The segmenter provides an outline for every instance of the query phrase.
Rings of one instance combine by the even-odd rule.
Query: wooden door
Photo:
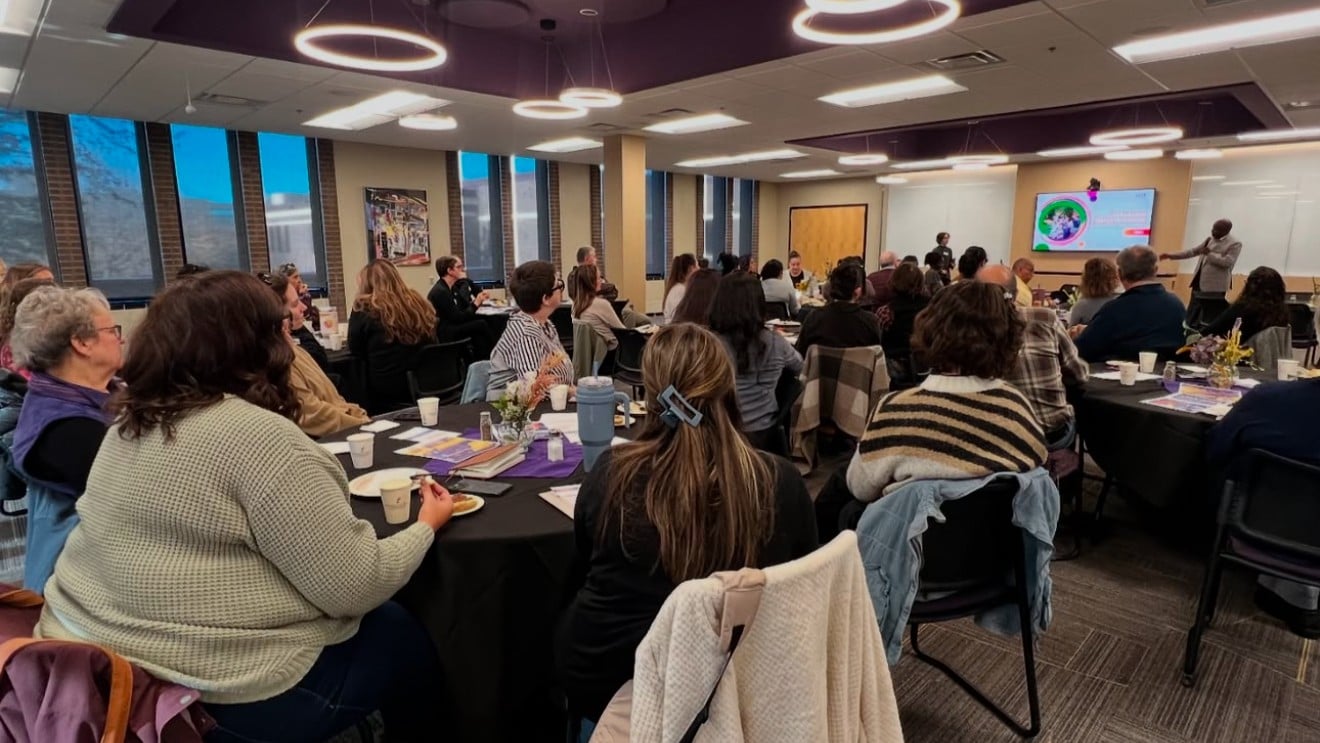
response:
[[[799,253],[802,257],[804,267],[816,274],[823,282],[831,269],[843,258],[849,256],[865,256],[865,250],[868,206],[864,204],[847,204],[826,206],[794,207],[790,209],[789,241],[791,250]]]

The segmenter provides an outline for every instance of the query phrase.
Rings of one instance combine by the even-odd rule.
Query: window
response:
[[[545,161],[516,156],[510,158],[513,190],[511,197],[513,215],[515,255],[517,265],[533,260],[551,260],[549,229],[549,164]]]
[[[666,247],[669,221],[666,209],[666,196],[669,174],[665,172],[647,170],[646,175],[646,272],[649,279],[663,278],[667,267]]]
[[[755,202],[756,182],[752,180],[740,179],[733,179],[733,211],[732,215],[733,247],[734,254],[739,256],[750,255],[752,251],[752,226],[756,216]]]
[[[706,175],[704,179],[704,202],[705,252],[707,257],[713,261],[719,255],[726,251],[726,216],[728,209],[727,178]]]
[[[0,257],[9,265],[28,262],[37,262],[55,266],[49,248],[44,220],[45,202],[40,192],[34,160],[30,122],[26,114],[20,112],[0,111],[0,234],[4,234],[4,240],[0,242]]]
[[[148,298],[160,284],[161,269],[154,231],[146,209],[147,188],[141,154],[144,135],[141,126],[126,120],[72,114],[69,118],[77,195],[89,283],[100,289],[111,299]]]
[[[459,152],[459,172],[464,240],[464,260],[470,279],[476,283],[503,284],[505,270],[503,254],[502,220],[499,211],[500,200],[499,157],[479,153]]]
[[[214,268],[247,270],[249,265],[246,241],[240,241],[240,231],[234,205],[236,200],[231,142],[232,138],[224,129],[175,124],[171,126],[175,174],[179,197],[179,209],[184,240],[185,261]]]
[[[314,211],[311,146],[304,137],[261,132],[257,135],[262,178],[269,257],[272,268],[291,262],[299,268],[303,281],[311,288],[324,290],[328,285],[319,235],[319,228]]]

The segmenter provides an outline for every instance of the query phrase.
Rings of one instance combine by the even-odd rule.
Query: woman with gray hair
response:
[[[107,407],[112,381],[122,362],[122,327],[114,323],[105,296],[93,289],[76,290],[51,286],[36,289],[19,304],[10,338],[16,363],[31,372],[28,390],[14,435],[12,450],[13,464],[28,484],[29,517],[24,582],[26,588],[41,593],[70,532],[78,521],[74,503],[86,488],[89,473],[110,421]]]

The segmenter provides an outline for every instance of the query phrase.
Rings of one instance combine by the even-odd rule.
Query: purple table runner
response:
[[[497,476],[499,479],[512,478],[561,479],[571,476],[583,459],[582,447],[564,438],[564,460],[559,462],[551,462],[548,458],[548,440],[534,440],[529,449],[525,460]],[[448,476],[455,465],[439,460],[429,460],[422,467],[433,475]],[[465,438],[479,438],[479,431],[475,429],[467,429],[460,434]]]

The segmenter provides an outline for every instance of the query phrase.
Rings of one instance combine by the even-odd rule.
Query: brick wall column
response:
[[[748,206],[750,212],[750,216],[744,215],[745,219],[749,218],[752,220],[750,224],[751,234],[750,244],[751,254],[756,261],[760,264],[759,249],[759,215],[761,211],[760,199],[761,195],[760,181],[754,181],[752,187],[752,197],[751,202]]]
[[[464,235],[462,201],[458,153],[454,151],[445,151],[447,203],[447,209],[450,231],[450,241],[449,252],[456,257],[465,261],[465,239]]]
[[[674,243],[673,195],[674,191],[673,174],[665,173],[665,182],[664,213],[665,259],[666,272],[672,263],[675,254]]]
[[[256,132],[236,132],[239,173],[250,268],[254,271],[269,271],[271,267],[267,234],[264,198],[258,142]]]
[[[512,197],[514,185],[512,179],[512,171],[509,158],[505,157],[500,157],[495,159],[498,164],[496,173],[491,173],[492,177],[498,177],[500,186],[500,211],[502,230],[503,274],[506,285],[517,265],[517,259],[515,245],[515,220]]]
[[[558,272],[562,264],[562,249],[560,187],[560,164],[556,161],[549,161],[548,166],[548,184],[549,226],[551,262]]]
[[[155,199],[155,220],[161,252],[161,260],[165,284],[173,283],[186,258],[178,191],[174,168],[174,156],[169,125],[158,123],[145,123],[149,172]]]
[[[695,178],[695,218],[696,232],[694,244],[695,248],[695,255],[699,260],[705,256],[704,192],[705,177],[699,174]]]
[[[724,215],[725,227],[725,242],[724,251],[736,254],[735,249],[736,242],[734,234],[733,223],[732,217],[735,203],[735,190],[733,177],[724,179],[725,189],[725,211]]]
[[[317,160],[316,166],[324,247],[325,272],[330,303],[337,308],[340,317],[347,317],[344,267],[338,203],[333,140],[317,139],[315,145]]]
[[[602,216],[602,201],[603,197],[601,171],[598,167],[589,166],[589,199],[591,234],[591,245],[596,248],[598,265],[601,273],[605,273],[605,263]]]
[[[88,279],[83,247],[80,219],[77,206],[71,158],[71,144],[66,115],[39,112],[36,116],[38,141],[34,145],[34,154],[41,159],[45,177],[45,193],[54,236],[57,260],[56,273],[62,285],[73,287],[85,287]]]

